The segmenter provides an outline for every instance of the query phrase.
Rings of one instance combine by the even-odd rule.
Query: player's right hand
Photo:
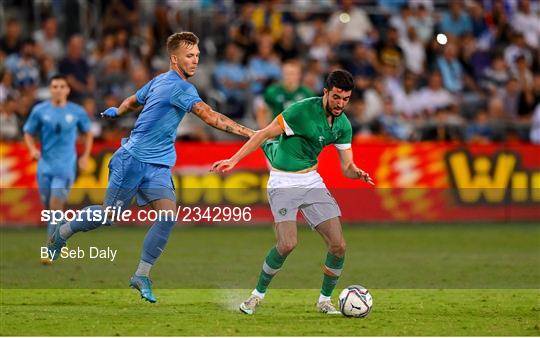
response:
[[[41,158],[41,153],[40,151],[36,149],[37,150],[32,150],[30,154],[32,159],[37,161],[38,160]]]
[[[101,114],[102,117],[110,118],[114,118],[118,117],[118,108],[114,107],[110,107],[103,112]]]
[[[215,162],[212,166],[212,167],[211,171],[215,172],[222,173],[229,171],[234,168],[234,166],[237,164],[229,159],[226,160],[222,160]]]

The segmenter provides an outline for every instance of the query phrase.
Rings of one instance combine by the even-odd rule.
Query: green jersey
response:
[[[270,86],[264,93],[264,100],[267,105],[270,109],[272,113],[272,117],[271,120],[273,120],[289,106],[294,103],[306,98],[313,97],[315,94],[308,88],[304,86],[299,86],[295,91],[291,92],[287,91],[282,84],[278,83]]]
[[[269,141],[263,145],[263,149],[273,168],[280,170],[293,172],[303,170],[314,166],[321,151],[326,145],[333,144],[339,149],[347,149],[351,147],[352,133],[351,125],[345,114],[335,117],[331,128],[328,122],[326,113],[323,107],[323,97],[314,97],[305,99],[290,106],[280,115],[278,115],[278,120],[285,132],[277,140]]]

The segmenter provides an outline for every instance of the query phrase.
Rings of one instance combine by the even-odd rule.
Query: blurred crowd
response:
[[[99,119],[99,113],[110,106],[117,106],[155,75],[168,70],[169,65],[164,46],[167,37],[175,31],[192,30],[200,37],[201,56],[198,72],[193,79],[201,97],[218,111],[253,128],[260,128],[270,121],[271,112],[277,101],[282,109],[303,96],[272,97],[268,92],[281,85],[285,93],[301,92],[305,95],[321,95],[326,74],[337,68],[345,68],[353,74],[356,85],[351,102],[346,112],[353,126],[355,139],[475,142],[540,142],[540,2],[531,0],[381,0],[359,1],[346,0],[246,1],[142,1],[132,0],[90,1],[92,8],[76,6],[77,2],[26,1],[28,6],[19,6],[20,1],[6,0],[1,3],[3,16],[0,42],[0,138],[4,141],[22,139],[22,127],[35,103],[48,99],[48,79],[57,72],[66,75],[71,87],[70,99],[84,107],[93,121],[92,129],[97,138],[112,140],[128,135],[137,114],[114,121]],[[213,130],[188,113],[178,130],[178,138],[184,140],[229,140],[231,136]]]

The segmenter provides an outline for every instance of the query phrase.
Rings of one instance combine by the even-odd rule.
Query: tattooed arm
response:
[[[254,131],[235,122],[229,118],[220,113],[215,111],[209,106],[203,102],[199,102],[194,104],[191,111],[207,124],[217,129],[230,133],[250,138],[254,133]]]

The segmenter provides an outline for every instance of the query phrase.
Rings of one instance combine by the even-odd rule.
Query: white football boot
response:
[[[256,308],[260,303],[263,299],[256,295],[250,295],[250,296],[247,300],[240,304],[239,308],[241,312],[245,313],[250,315],[254,313]]]

